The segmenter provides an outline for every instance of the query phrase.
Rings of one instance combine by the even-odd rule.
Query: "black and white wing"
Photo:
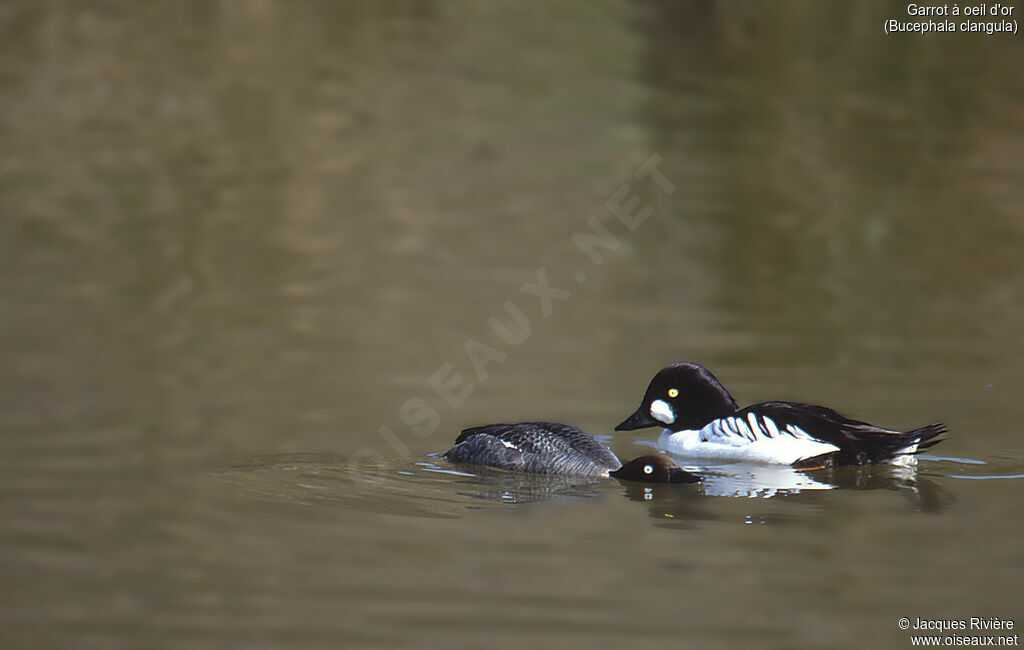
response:
[[[826,407],[790,402],[765,402],[739,410],[734,419],[743,419],[746,424],[744,434],[756,438],[790,435],[795,438],[809,439],[833,445],[842,457],[832,460],[839,464],[859,464],[886,461],[902,454],[915,454],[939,442],[939,436],[946,431],[942,424],[933,424],[904,432],[883,428],[863,421],[852,419]]]
[[[700,442],[707,442],[730,445],[738,447],[763,440],[773,439],[784,440],[788,438],[819,441],[796,423],[777,418],[773,412],[766,412],[751,407],[738,411],[735,415],[723,417],[713,421],[699,431]]]

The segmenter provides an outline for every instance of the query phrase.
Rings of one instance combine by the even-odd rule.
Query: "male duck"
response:
[[[888,462],[903,463],[914,462],[913,455],[940,442],[945,429],[941,422],[904,432],[898,432],[846,417],[829,408],[793,402],[765,402],[739,409],[730,394],[707,369],[697,363],[676,363],[659,371],[651,381],[639,408],[614,429],[621,431],[656,426],[665,427],[658,441],[658,448],[680,456],[703,459],[788,464],[804,469],[840,465],[857,465]]]

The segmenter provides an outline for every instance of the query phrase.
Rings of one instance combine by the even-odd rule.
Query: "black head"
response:
[[[729,393],[708,370],[699,364],[686,362],[674,364],[659,371],[651,381],[639,408],[623,422],[616,426],[616,430],[632,430],[661,425],[673,431],[700,429],[714,419],[732,414],[737,410],[737,405]]]
[[[625,480],[649,483],[692,483],[701,480],[698,476],[689,473],[682,469],[669,457],[659,454],[642,456],[626,463],[620,469],[610,472],[610,476],[621,480]]]

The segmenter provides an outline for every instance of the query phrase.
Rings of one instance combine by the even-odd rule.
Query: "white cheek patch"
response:
[[[655,400],[650,407],[650,413],[652,418],[664,424],[673,424],[676,419],[673,409],[668,403],[662,400]]]

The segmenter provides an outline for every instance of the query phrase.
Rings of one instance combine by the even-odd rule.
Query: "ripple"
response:
[[[1024,474],[987,475],[971,475],[949,474],[949,478],[977,480],[1011,479],[1017,479],[1024,478]]]
[[[290,454],[246,459],[214,473],[217,477],[240,488],[249,495],[263,500],[322,505],[373,512],[422,517],[460,517],[466,510],[492,507],[506,508],[520,504],[543,502],[555,498],[583,498],[597,496],[604,480],[596,479],[516,473],[482,467],[472,473],[439,465],[429,460],[397,459],[382,463],[355,465],[345,456]]]

